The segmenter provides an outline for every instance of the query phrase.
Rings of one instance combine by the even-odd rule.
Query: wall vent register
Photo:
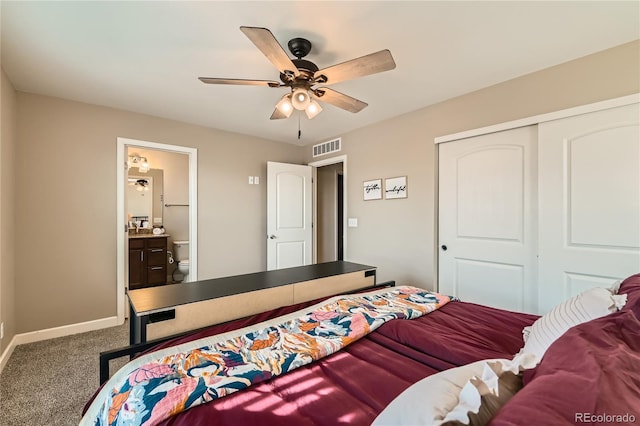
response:
[[[313,146],[313,157],[316,157],[339,151],[341,150],[341,138],[337,138],[332,140],[318,144]]]

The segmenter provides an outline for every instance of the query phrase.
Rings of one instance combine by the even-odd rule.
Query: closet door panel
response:
[[[535,250],[536,246],[535,218],[536,214],[536,127],[531,126],[440,144],[439,150],[439,292],[456,295],[463,300],[511,310],[535,312],[537,299]]]
[[[539,124],[539,180],[540,214],[539,243],[540,307],[543,312],[550,310],[555,304],[594,285],[607,287],[613,282],[640,271],[640,111],[636,104]]]
[[[456,179],[457,205],[456,224],[458,237],[469,239],[484,239],[523,242],[523,171],[524,147],[516,145],[494,145],[482,147],[458,157],[456,166],[457,174]]]
[[[637,124],[606,129],[607,128],[567,140],[564,167],[568,174],[564,183],[566,187],[568,211],[566,227],[568,232],[568,244],[572,246],[595,246],[629,248],[637,248],[640,244],[640,221],[637,213],[640,194],[640,180],[638,176],[638,160],[640,156],[640,137]]]

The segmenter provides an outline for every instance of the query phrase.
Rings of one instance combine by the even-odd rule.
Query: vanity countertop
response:
[[[159,234],[145,233],[141,233],[139,234],[129,234],[129,239],[151,238],[166,238],[170,236],[169,234]]]

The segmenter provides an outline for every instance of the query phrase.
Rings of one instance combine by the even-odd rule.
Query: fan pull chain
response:
[[[301,136],[300,120],[300,116],[301,114],[299,111],[298,116],[298,140],[300,140]]]

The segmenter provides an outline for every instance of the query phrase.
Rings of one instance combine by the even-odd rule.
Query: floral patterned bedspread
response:
[[[120,370],[106,383],[81,420],[80,425],[152,425],[189,408],[220,398],[271,378],[288,372],[334,353],[344,347],[371,332],[386,322],[395,319],[414,319],[437,309],[450,301],[450,297],[412,287],[399,287],[360,294],[337,296],[300,311],[241,329],[179,345],[147,354],[130,362]]]

